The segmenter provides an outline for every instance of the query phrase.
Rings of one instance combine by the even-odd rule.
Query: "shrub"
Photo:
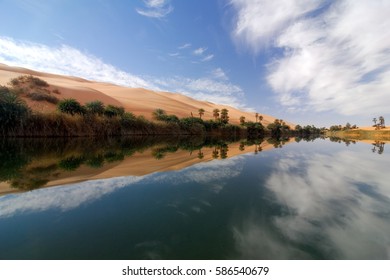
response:
[[[11,128],[15,128],[19,127],[22,122],[24,122],[30,112],[29,108],[27,106],[23,100],[22,100],[7,87],[0,86],[0,129],[2,129],[3,134],[7,134]]]
[[[49,84],[45,81],[37,77],[35,77],[31,75],[23,75],[21,76],[20,76],[11,80],[10,83],[13,86],[19,86],[22,84],[28,84],[32,87],[49,87]]]
[[[92,114],[102,115],[103,114],[105,110],[103,102],[97,100],[95,101],[89,102],[85,104],[85,105],[87,112],[91,113]]]
[[[26,95],[28,97],[32,100],[37,101],[46,101],[53,104],[57,104],[59,101],[60,100],[56,97],[45,93],[33,92]]]
[[[104,115],[108,117],[121,116],[123,116],[125,112],[125,109],[122,107],[112,105],[108,105],[105,109],[104,111]]]
[[[123,128],[127,129],[134,128],[135,124],[136,118],[134,114],[130,112],[127,112],[123,114],[121,118],[121,124]]]
[[[65,113],[72,115],[79,114],[83,114],[87,111],[86,110],[79,102],[74,99],[63,99],[65,100],[61,100],[58,104],[58,108],[60,112]]]

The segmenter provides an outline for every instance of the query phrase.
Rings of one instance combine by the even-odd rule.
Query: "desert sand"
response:
[[[213,110],[225,108],[229,110],[230,123],[239,124],[239,120],[240,116],[244,116],[247,121],[255,121],[255,112],[247,112],[225,105],[215,104],[205,101],[196,100],[187,96],[175,93],[153,91],[141,88],[130,88],[107,83],[86,80],[81,78],[44,73],[23,68],[10,66],[0,63],[0,85],[7,85],[11,79],[23,75],[32,75],[44,80],[49,83],[51,89],[58,89],[60,94],[55,97],[60,99],[73,98],[77,100],[82,104],[96,100],[100,100],[106,105],[110,104],[123,107],[136,115],[142,115],[148,119],[152,119],[152,113],[155,109],[160,108],[164,110],[169,114],[174,114],[180,117],[198,116],[198,109],[202,108],[206,111],[202,119],[213,119]],[[56,110],[55,105],[45,102],[33,102],[30,100],[26,100],[29,106],[36,110],[48,112]],[[266,125],[274,121],[275,117],[259,113],[263,118],[262,124]],[[295,124],[285,121],[289,125],[293,128]]]

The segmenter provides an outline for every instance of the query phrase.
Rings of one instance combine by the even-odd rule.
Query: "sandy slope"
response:
[[[52,89],[57,88],[61,93],[56,96],[61,99],[68,98],[74,98],[78,100],[83,104],[90,101],[99,100],[106,104],[121,106],[137,115],[142,115],[149,119],[152,119],[152,113],[155,109],[160,108],[166,110],[168,114],[174,114],[180,117],[194,116],[198,116],[198,109],[202,108],[206,111],[203,119],[213,119],[212,112],[216,108],[220,109],[224,108],[228,109],[231,123],[238,124],[240,116],[245,116],[247,121],[255,121],[255,113],[251,112],[244,112],[228,106],[215,104],[209,102],[199,101],[183,95],[164,92],[158,92],[140,88],[131,88],[105,83],[90,81],[80,78],[44,73],[17,67],[11,67],[0,63],[0,85],[6,85],[11,79],[21,75],[31,75],[36,76],[46,81],[50,84]],[[55,106],[46,102],[28,102],[35,110],[48,111],[55,110]],[[259,113],[264,117],[263,124],[267,125],[276,118]],[[296,125],[286,121],[292,128]]]

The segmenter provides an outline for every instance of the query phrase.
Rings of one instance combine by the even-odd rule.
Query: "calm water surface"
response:
[[[121,144],[121,151],[114,145],[108,150],[91,150],[93,145],[81,145],[79,150],[58,147],[39,157],[39,151],[23,151],[28,155],[26,159],[10,146],[3,146],[1,179],[16,188],[30,191],[18,193],[4,193],[0,198],[0,259],[390,259],[390,157],[383,145],[375,146],[365,143],[347,144],[318,139],[313,142],[291,142],[280,148],[271,149],[266,141],[259,145],[234,143],[209,143],[205,148],[200,144],[176,144],[172,146],[150,145],[140,150]],[[119,172],[119,177],[86,180],[53,187],[39,188],[49,185],[51,180],[62,178],[66,172],[82,172],[76,176],[88,174],[93,178],[121,162],[136,160],[144,154],[145,168],[150,173],[143,175],[131,175],[138,172],[127,170]],[[53,155],[67,156],[58,160]],[[135,165],[142,167],[142,160]],[[180,160],[174,162],[175,154]]]

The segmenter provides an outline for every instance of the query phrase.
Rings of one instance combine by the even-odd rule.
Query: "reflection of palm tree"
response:
[[[217,159],[219,156],[219,150],[218,152],[217,147],[215,147],[212,153],[212,157],[213,159]]]
[[[228,147],[225,143],[224,145],[221,145],[220,150],[220,155],[221,159],[224,159],[228,157],[228,153],[227,155],[228,149]]]
[[[198,156],[199,159],[203,159],[204,157],[204,155],[202,151],[200,150],[202,149],[199,149]]]

